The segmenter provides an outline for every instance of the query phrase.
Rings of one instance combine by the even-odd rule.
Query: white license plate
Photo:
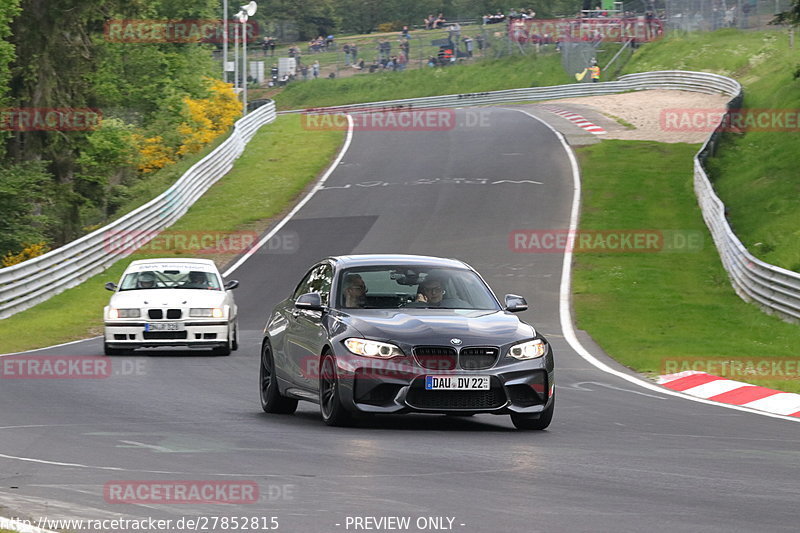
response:
[[[145,323],[145,331],[183,331],[185,328],[184,324],[179,322],[165,322],[161,323]]]
[[[490,376],[459,376],[455,375],[443,376],[432,376],[430,375],[425,377],[425,390],[490,390]]]

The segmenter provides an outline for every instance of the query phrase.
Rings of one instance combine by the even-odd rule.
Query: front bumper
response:
[[[132,321],[115,320],[105,322],[105,343],[112,348],[167,347],[171,346],[184,347],[219,347],[226,346],[230,335],[231,323],[226,320],[217,319],[205,321],[196,319],[177,321],[182,329],[176,331],[145,331],[146,322],[140,320]]]
[[[420,367],[411,356],[378,362],[366,358],[347,355],[337,358],[338,373],[341,400],[346,408],[354,412],[384,414],[413,412],[426,413],[476,413],[537,415],[550,406],[554,393],[554,373],[552,351],[543,357],[526,361],[515,361],[501,360],[491,368],[480,370],[439,371]],[[477,391],[425,390],[425,379],[427,375],[490,376],[490,389]]]

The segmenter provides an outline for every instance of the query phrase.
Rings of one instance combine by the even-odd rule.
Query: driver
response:
[[[188,276],[188,280],[181,285],[181,288],[196,289],[205,289],[210,287],[208,279],[204,272],[196,271],[190,271]]]
[[[140,274],[138,278],[137,283],[138,288],[146,289],[155,288],[156,286],[156,279],[154,273],[148,271]]]
[[[424,281],[419,284],[416,302],[421,302],[436,306],[440,306],[446,292],[443,281],[440,277],[428,275]]]

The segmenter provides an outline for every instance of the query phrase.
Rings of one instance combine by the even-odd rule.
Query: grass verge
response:
[[[322,79],[291,84],[275,97],[279,109],[297,109],[311,107],[341,105],[354,103],[461,93],[480,92],[525,87],[558,85],[576,82],[562,69],[560,55],[553,53],[543,53],[538,55],[515,56],[501,59],[488,59],[472,64],[398,72],[377,72],[373,74],[334,79]]]
[[[757,110],[769,119],[770,129],[773,117],[784,117],[785,131],[752,131],[724,134],[716,155],[708,161],[709,174],[720,197],[727,206],[729,219],[737,235],[752,253],[765,261],[800,273],[800,175],[797,171],[797,155],[800,151],[800,130],[797,119],[800,102],[800,79],[794,79],[793,74],[800,60],[800,46],[790,50],[786,30],[760,31],[756,32],[728,29],[710,33],[676,34],[659,42],[643,46],[626,66],[626,72],[671,69],[708,71],[730,76],[741,82],[745,90],[744,109]],[[787,118],[794,117],[793,127],[788,126]]]
[[[199,235],[209,232],[250,230],[261,231],[267,226],[267,220],[281,213],[332,160],[344,138],[344,132],[327,130],[310,131],[303,128],[298,116],[281,116],[274,123],[261,128],[231,171],[194,204],[186,214],[169,230]],[[118,280],[130,260],[152,257],[194,256],[193,250],[169,249],[136,254],[120,261],[103,273],[30,309],[0,321],[0,353],[28,350],[102,334],[102,307],[107,304],[110,294],[102,288],[105,281]],[[220,265],[233,256],[215,258]]]
[[[667,144],[644,141],[609,140],[577,150],[583,172],[581,230],[674,230],[703,235],[702,250],[644,253],[576,253],[574,257],[573,295],[577,326],[586,331],[616,360],[640,372],[663,374],[671,361],[692,360],[702,363],[710,359],[725,358],[797,362],[800,328],[765,314],[756,306],[743,302],[733,291],[702,219],[692,188],[692,157],[699,145]],[[765,376],[729,375],[735,379],[787,391],[800,392],[800,381],[795,370],[793,379]]]

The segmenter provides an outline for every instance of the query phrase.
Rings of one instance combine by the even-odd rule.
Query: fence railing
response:
[[[276,115],[274,102],[270,102],[237,121],[229,137],[208,155],[194,165],[164,193],[112,223],[48,253],[11,267],[0,269],[0,318],[5,318],[28,308],[78,284],[109,267],[118,260],[131,253],[133,249],[122,250],[107,245],[109,235],[124,232],[136,232],[138,244],[142,244],[182,216],[195,201],[232,168],[233,164],[258,129],[262,126],[273,121]]]
[[[617,81],[534,88],[392,100],[313,109],[287,111],[282,113],[307,113],[366,112],[423,109],[427,108],[479,106],[537,101],[562,98],[601,95],[648,89],[672,89],[731,96],[727,109],[741,107],[742,86],[731,78],[709,73],[682,71],[659,71],[621,76]],[[732,230],[725,216],[724,204],[717,196],[703,166],[703,162],[713,151],[721,132],[721,125],[727,122],[723,119],[715,132],[711,135],[694,160],[694,181],[696,194],[705,220],[735,290],[743,299],[757,303],[768,313],[776,313],[789,321],[800,321],[800,274],[761,261],[750,254]]]

